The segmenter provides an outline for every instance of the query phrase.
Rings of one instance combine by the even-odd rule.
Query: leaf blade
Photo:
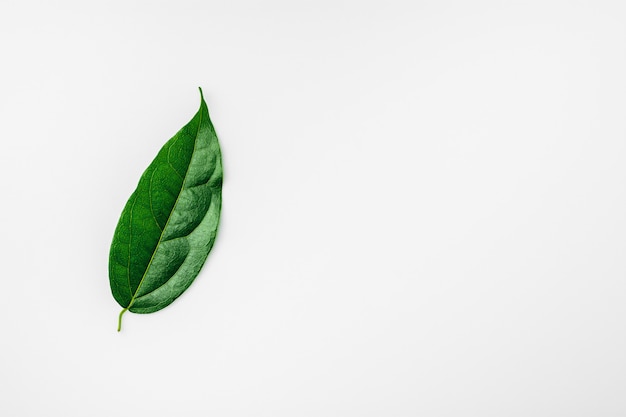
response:
[[[169,305],[189,287],[200,271],[215,241],[221,210],[221,189],[223,174],[221,154],[218,139],[208,113],[201,89],[201,107],[191,120],[165,144],[142,175],[135,190],[124,207],[114,234],[109,261],[109,274],[111,290],[116,301],[126,310],[136,313],[152,313]]]

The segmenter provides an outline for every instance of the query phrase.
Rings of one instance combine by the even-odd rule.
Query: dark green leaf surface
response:
[[[217,137],[209,116],[207,107],[202,95],[200,109],[189,123],[166,143],[140,178],[139,183],[123,210],[113,238],[109,261],[109,274],[111,290],[115,299],[123,308],[119,318],[118,330],[120,330],[122,314],[127,310],[136,313],[152,313],[169,305],[189,287],[201,269],[214,243],[219,222],[221,206],[221,191],[223,175],[221,153]]]

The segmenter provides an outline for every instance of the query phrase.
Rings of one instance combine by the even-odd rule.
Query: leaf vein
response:
[[[178,171],[171,162],[170,160],[171,150],[175,143],[178,142],[178,141],[180,137],[177,137],[172,143],[168,150],[167,158],[166,158],[168,163],[179,177],[184,180],[184,178]]]
[[[128,308],[129,310],[136,298],[135,297],[141,287],[150,268],[154,259],[154,257],[159,247],[162,242],[164,233],[168,225],[173,213],[176,209],[183,189],[185,188],[185,184],[189,170],[193,160],[193,156],[195,152],[199,133],[200,127],[202,123],[202,115],[203,117],[202,106],[199,112],[198,125],[194,139],[194,145],[191,154],[190,160],[186,170],[184,178],[182,182],[181,187],[174,205],[173,208],[168,217],[168,219],[161,233],[158,241],[154,251],[140,281],[138,286],[134,293],[132,294],[132,298]]]
[[[135,193],[133,202],[130,208],[129,219],[129,232],[128,255],[128,261],[126,266],[127,271],[127,275],[129,290],[130,295],[131,293],[131,300],[129,303],[129,307],[132,302],[133,295],[132,294],[132,289],[130,277],[131,250],[132,242],[132,225],[133,209],[137,199],[137,195]]]
[[[168,282],[176,275],[183,265],[184,265],[185,261],[183,261],[178,267],[174,273],[164,282],[158,287],[136,298],[135,297],[135,301],[144,297],[156,291]]]
[[[155,214],[154,215],[152,196],[152,183],[154,175],[156,171],[156,167],[151,174],[148,190],[150,207],[151,214],[158,228],[163,232],[163,228],[161,227]]]

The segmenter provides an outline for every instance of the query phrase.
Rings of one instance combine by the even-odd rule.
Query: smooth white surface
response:
[[[36,2],[3,0],[0,4],[0,141],[2,300],[0,304],[0,416],[613,416],[626,415],[626,8],[623,1],[178,1]],[[110,294],[107,273],[109,243],[122,208],[142,172],[166,140],[189,120],[199,105],[198,86],[202,86],[223,148],[225,167],[223,221],[216,246],[196,283],[175,304],[153,315],[126,314],[122,334],[115,331],[118,308]]]

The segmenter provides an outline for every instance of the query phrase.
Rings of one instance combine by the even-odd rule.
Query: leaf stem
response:
[[[125,308],[120,312],[118,320],[118,326],[117,331],[119,332],[121,331],[122,317],[124,313],[128,310],[128,306],[127,308]]]

